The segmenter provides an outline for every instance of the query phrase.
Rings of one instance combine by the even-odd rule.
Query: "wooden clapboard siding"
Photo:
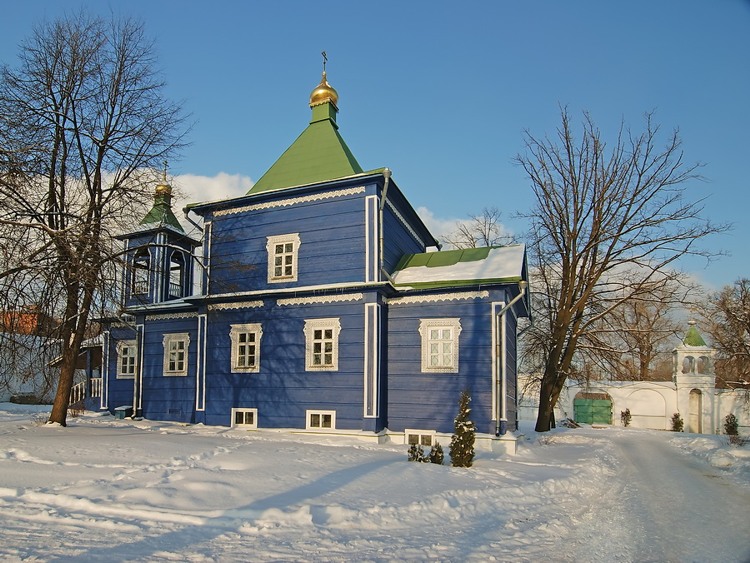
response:
[[[214,218],[211,229],[211,293],[227,293],[237,291],[255,291],[265,289],[364,281],[365,261],[365,223],[364,200],[361,194],[233,215],[224,215]],[[300,241],[297,281],[268,284],[268,268],[267,237],[299,232]]]
[[[388,425],[390,429],[398,431],[408,428],[425,428],[445,432],[452,432],[460,392],[467,388],[472,395],[472,417],[480,431],[486,431],[492,419],[491,406],[491,308],[486,300],[463,300],[390,306],[388,318],[388,376],[389,380],[388,397]],[[421,373],[421,336],[419,332],[420,319],[459,318],[462,328],[459,338],[459,362],[458,373]]]
[[[143,355],[142,376],[143,416],[150,419],[186,422],[194,422],[196,386],[197,352],[198,348],[197,317],[187,319],[172,319],[147,322],[143,334]],[[166,334],[187,333],[190,339],[187,356],[187,375],[164,376],[164,350],[163,339]]]
[[[111,410],[119,406],[133,405],[133,392],[134,378],[117,378],[117,371],[119,358],[117,351],[117,343],[121,341],[135,340],[136,336],[134,329],[119,326],[110,328],[110,336],[105,341],[108,347],[107,353],[102,356],[107,359],[107,366],[105,372],[108,376],[107,387],[107,400]]]
[[[212,313],[209,318],[207,370],[208,403],[206,417],[207,423],[228,424],[232,407],[258,408],[258,424],[264,427],[305,427],[305,409],[336,410],[337,428],[360,429],[362,423],[364,304],[361,300],[342,303],[321,303],[279,307],[272,299],[266,307],[235,311],[223,311]],[[338,318],[340,325],[338,371],[305,371],[305,319]],[[231,343],[229,337],[231,324],[260,323],[263,331],[260,347],[260,368],[258,373],[231,373],[230,365]]]
[[[518,355],[517,342],[517,320],[514,315],[509,312],[506,316],[506,336],[504,345],[504,349],[506,356],[506,367],[508,376],[506,379],[506,415],[509,430],[517,430],[517,422],[518,414],[517,403],[518,399],[517,378]]]

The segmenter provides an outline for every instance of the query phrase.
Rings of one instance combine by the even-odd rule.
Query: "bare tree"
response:
[[[536,275],[536,290],[542,294],[535,300],[545,308],[537,319],[547,314],[547,331],[544,338],[539,414],[536,425],[536,431],[548,431],[554,424],[553,410],[566,379],[582,367],[576,361],[580,343],[596,324],[633,298],[681,279],[673,267],[680,257],[687,255],[712,256],[695,245],[702,237],[726,229],[703,218],[701,202],[685,201],[685,181],[697,178],[697,165],[685,165],[677,132],[669,134],[663,147],[658,147],[659,131],[648,113],[643,132],[633,133],[622,125],[609,148],[588,114],[584,114],[581,139],[577,141],[567,111],[563,108],[556,140],[526,134],[526,152],[515,157],[530,177],[535,203],[533,208],[521,216],[530,222],[528,245]]]
[[[709,297],[702,307],[702,314],[705,325],[705,329],[718,353],[716,372],[724,384],[730,387],[744,388],[750,390],[750,279],[742,278]]]
[[[183,145],[184,121],[180,106],[164,99],[163,84],[155,69],[152,43],[145,37],[142,23],[127,19],[104,20],[82,13],[38,26],[21,48],[19,68],[2,67],[0,76],[0,194],[5,205],[0,210],[0,225],[7,242],[9,237],[27,237],[27,251],[0,271],[0,280],[21,276],[59,292],[60,337],[62,344],[62,358],[58,384],[50,421],[65,425],[70,392],[78,355],[89,326],[92,310],[103,302],[102,276],[119,251],[112,237],[128,222],[132,224],[150,198],[149,182],[153,180],[150,172]]]
[[[454,231],[444,237],[446,243],[457,249],[464,248],[472,248],[494,246],[516,242],[513,235],[506,230],[501,222],[502,215],[497,207],[485,207],[479,215],[470,215],[468,220],[458,222]]]
[[[657,278],[657,282],[644,284],[641,292],[621,304],[592,324],[579,341],[579,348],[582,356],[589,359],[606,378],[619,380],[671,380],[671,350],[684,323],[680,321],[679,316],[691,302],[698,288],[685,279],[663,283]]]

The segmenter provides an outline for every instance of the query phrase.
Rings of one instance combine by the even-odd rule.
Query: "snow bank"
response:
[[[36,424],[33,413],[0,404],[0,559],[175,560],[370,560],[507,560],[530,561],[553,557],[557,561],[609,561],[614,550],[627,560],[637,528],[618,508],[625,486],[619,478],[618,459],[610,435],[592,429],[560,430],[541,436],[528,432],[520,438],[518,455],[511,457],[480,451],[471,470],[407,462],[405,446],[364,444],[354,439],[333,442],[324,438],[146,421],[117,420],[107,415],[87,415],[72,420],[66,429]]]

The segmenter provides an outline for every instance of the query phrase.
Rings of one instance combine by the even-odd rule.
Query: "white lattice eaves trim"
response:
[[[456,301],[480,299],[484,299],[489,298],[489,291],[479,291],[475,292],[449,293],[422,295],[417,295],[391,298],[386,301],[391,305],[404,305],[420,303],[433,303],[447,301]]]
[[[365,186],[332,191],[305,196],[290,198],[269,202],[249,205],[235,208],[218,210],[214,214],[214,216],[220,216],[236,214],[252,211],[269,209],[281,207],[285,207],[299,204],[360,194],[365,192]]]
[[[315,304],[361,301],[364,297],[362,293],[355,293],[351,294],[335,294],[297,298],[277,299],[277,306],[289,306]]]
[[[197,318],[198,314],[195,312],[190,312],[188,313],[173,313],[157,314],[147,315],[145,319],[151,321],[154,320],[182,319]]]
[[[422,240],[408,223],[406,220],[396,208],[390,201],[391,200],[386,200],[386,203],[396,217],[415,239],[415,240],[419,242],[422,247],[426,246],[425,242]]]
[[[208,306],[208,311],[233,310],[243,309],[258,308],[262,308],[265,303],[261,300],[256,300],[254,301],[248,301],[238,302],[224,303],[212,304]]]

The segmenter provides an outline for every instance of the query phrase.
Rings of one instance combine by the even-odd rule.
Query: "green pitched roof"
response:
[[[171,196],[167,195],[157,194],[154,201],[152,208],[140,222],[140,225],[148,225],[157,224],[162,226],[167,225],[177,229],[180,233],[185,231],[174,214],[171,207]]]
[[[363,170],[339,133],[335,118],[337,110],[333,103],[327,102],[313,107],[312,120],[304,131],[255,184],[247,193],[253,194],[332,180],[362,173]]]
[[[683,340],[683,344],[687,346],[700,347],[706,347],[707,345],[705,341],[700,333],[697,329],[694,324],[691,324]]]

